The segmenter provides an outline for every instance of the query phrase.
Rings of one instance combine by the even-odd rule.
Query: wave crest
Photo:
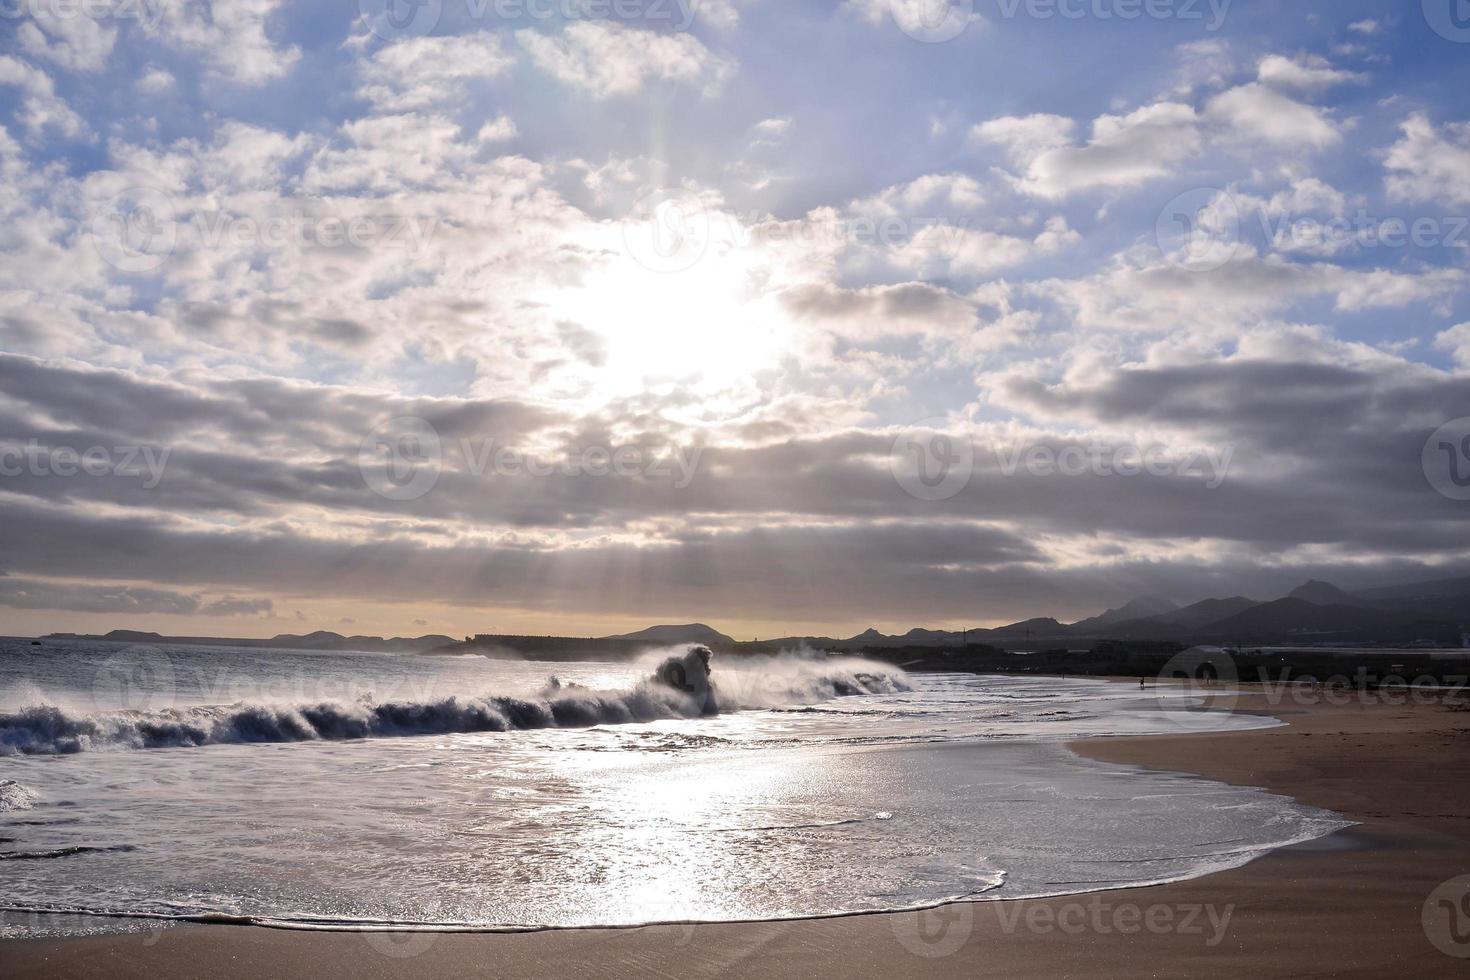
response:
[[[0,780],[0,812],[7,812],[31,809],[38,799],[37,794],[28,788],[12,780]]]
[[[682,679],[677,687],[668,682],[667,664],[696,656],[697,650],[666,660],[655,675],[622,692],[601,692],[554,681],[537,698],[453,696],[424,702],[367,700],[296,705],[241,704],[75,715],[48,704],[0,714],[0,755],[67,754],[98,749],[144,749],[229,744],[270,743],[565,728],[696,718],[716,713],[806,703],[838,697],[911,690],[901,670],[859,660],[821,662],[795,658],[775,658],[758,666],[741,663],[711,678],[706,692]]]

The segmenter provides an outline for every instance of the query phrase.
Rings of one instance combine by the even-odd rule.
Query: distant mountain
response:
[[[1136,620],[1157,618],[1177,611],[1180,607],[1170,599],[1160,596],[1137,598],[1120,607],[1108,610],[1100,615],[1072,624],[1073,630],[1084,631]]]
[[[1351,594],[1327,582],[1312,580],[1299,587],[1288,594],[1287,598],[1298,599],[1321,606],[1330,605],[1353,605],[1357,602]]]
[[[1073,630],[1053,618],[1037,618],[986,631],[982,636],[996,638],[1019,638],[1064,637]]]
[[[1320,605],[1301,598],[1289,597],[1259,605],[1204,628],[1203,632],[1230,642],[1263,642],[1311,640],[1321,642],[1389,642],[1408,643],[1427,640],[1453,645],[1458,637],[1453,623],[1397,610],[1344,605]]]
[[[1458,599],[1470,604],[1470,577],[1461,577],[1412,583],[1405,585],[1363,590],[1356,593],[1358,597],[1371,601],[1406,601],[1413,602],[1431,600]]]
[[[1152,622],[1191,629],[1208,626],[1244,612],[1261,604],[1259,601],[1243,597],[1234,597],[1227,599],[1207,599],[1163,615],[1152,617]]]
[[[732,638],[704,624],[679,625],[659,625],[632,633],[607,637],[605,639],[636,641],[670,645],[696,643],[719,645],[724,646],[733,645],[736,641]]]
[[[952,646],[963,645],[966,641],[968,634],[964,632],[939,631],[916,628],[896,639],[902,644],[913,646]],[[976,631],[977,636],[984,631]]]

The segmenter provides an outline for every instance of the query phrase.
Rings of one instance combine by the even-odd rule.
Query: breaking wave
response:
[[[536,697],[455,696],[425,701],[352,701],[289,705],[241,704],[78,715],[48,704],[0,714],[0,756],[66,754],[99,749],[145,749],[210,745],[315,741],[564,728],[697,718],[716,713],[808,703],[838,697],[911,691],[903,670],[872,662],[847,658],[816,661],[799,657],[781,657],[722,668],[717,676],[696,677],[698,661],[708,664],[708,652],[697,648],[662,661],[653,675],[625,692],[604,692],[553,680]],[[0,783],[0,809],[6,808],[5,785]]]
[[[38,798],[34,791],[12,780],[0,780],[0,812],[6,812],[31,809]]]

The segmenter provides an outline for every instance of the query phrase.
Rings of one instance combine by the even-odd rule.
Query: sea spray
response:
[[[7,812],[31,809],[38,798],[34,791],[12,780],[0,780],[0,812]]]
[[[671,657],[664,653],[655,674],[625,691],[598,691],[553,681],[535,697],[471,696],[377,702],[370,698],[291,705],[243,703],[229,705],[81,714],[44,704],[0,715],[0,755],[66,754],[99,749],[145,749],[226,744],[275,743],[585,727],[703,717],[713,713],[815,703],[832,698],[909,690],[903,671],[872,662],[846,658],[814,658],[792,655],[723,664],[711,672],[707,648],[691,647]]]

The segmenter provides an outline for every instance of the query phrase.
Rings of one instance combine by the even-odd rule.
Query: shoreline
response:
[[[1226,977],[1288,974],[1462,976],[1467,962],[1442,952],[1426,933],[1420,912],[1437,885],[1470,871],[1470,713],[1435,704],[1267,704],[1263,693],[1245,692],[1234,711],[1280,718],[1286,725],[1238,732],[1091,738],[1066,743],[1073,753],[1099,761],[1188,774],[1240,786],[1254,786],[1341,814],[1359,825],[1313,842],[1274,851],[1235,869],[1174,883],[1085,893],[1058,898],[960,903],[935,910],[757,922],[541,931],[525,933],[327,932],[187,924],[150,932],[0,941],[2,977],[129,977],[305,975],[330,964],[359,975],[389,977],[461,973],[492,962],[500,972],[540,976],[760,976],[873,977],[971,975],[994,970],[1007,976],[1124,975],[1143,973]]]

